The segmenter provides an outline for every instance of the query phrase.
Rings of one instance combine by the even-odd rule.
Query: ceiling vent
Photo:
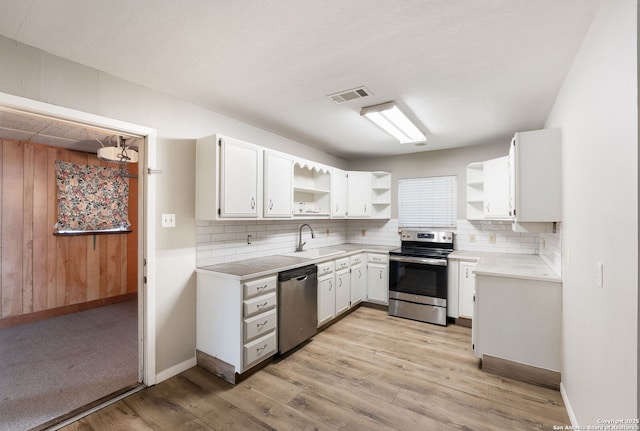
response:
[[[327,97],[334,101],[336,103],[343,103],[349,101],[366,97],[374,94],[364,87],[356,88],[328,95]]]

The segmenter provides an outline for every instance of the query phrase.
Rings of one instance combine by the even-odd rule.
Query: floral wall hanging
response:
[[[127,178],[123,178],[118,169],[104,166],[78,165],[70,162],[55,161],[55,167],[57,190],[58,214],[56,226],[56,233],[77,233],[118,232],[129,231],[130,225],[128,218],[128,203],[129,187]]]

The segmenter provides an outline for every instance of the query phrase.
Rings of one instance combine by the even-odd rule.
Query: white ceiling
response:
[[[0,34],[26,44],[191,102],[347,159],[458,147],[507,140],[516,131],[541,128],[598,7],[601,0],[232,0],[0,0]],[[401,145],[358,114],[361,107],[393,100],[411,113],[427,136],[428,146]],[[325,95],[365,85],[374,95],[338,105]]]

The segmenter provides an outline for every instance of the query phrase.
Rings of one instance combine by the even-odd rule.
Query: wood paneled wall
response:
[[[24,142],[0,140],[2,147],[0,153],[1,202],[0,215],[0,326],[5,319],[67,307],[74,304],[88,303],[137,292],[137,243],[138,179],[129,179],[130,192],[129,217],[132,224],[133,233],[77,236],[53,236],[57,210],[56,185],[54,162],[60,160],[83,164],[115,166],[100,161],[96,155]],[[137,165],[128,165],[130,172],[137,173]]]

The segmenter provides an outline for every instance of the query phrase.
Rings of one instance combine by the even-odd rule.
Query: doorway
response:
[[[146,292],[153,277],[145,277],[145,270],[153,266],[153,236],[147,233],[154,227],[147,222],[154,199],[147,199],[154,180],[146,178],[149,155],[155,144],[155,131],[146,128],[0,93],[0,112],[10,112],[6,117],[20,116],[24,122],[16,121],[11,128],[5,123],[0,124],[0,139],[14,138],[30,117],[53,124],[48,129],[52,133],[31,132],[31,138],[20,137],[26,155],[25,145],[39,145],[37,135],[45,136],[51,141],[41,145],[51,145],[52,139],[57,153],[67,151],[85,153],[90,145],[85,138],[97,131],[139,138],[140,161],[131,176],[137,183],[130,196],[134,205],[139,211],[133,235],[135,246],[128,251],[125,241],[116,241],[101,235],[91,235],[80,238],[69,238],[69,244],[53,245],[62,256],[65,250],[76,250],[71,243],[80,244],[80,254],[95,260],[86,264],[89,269],[131,252],[137,261],[132,271],[118,273],[133,289],[102,295],[98,286],[113,288],[114,283],[105,282],[106,271],[93,271],[92,294],[77,289],[78,272],[86,278],[85,264],[73,266],[76,260],[72,251],[66,258],[54,263],[65,267],[61,281],[71,280],[71,288],[56,288],[52,293],[59,301],[36,298],[40,304],[33,308],[33,295],[23,288],[21,303],[0,317],[0,342],[13,360],[2,360],[0,367],[18,372],[12,377],[2,377],[3,387],[15,380],[17,388],[10,397],[0,397],[0,407],[23,404],[32,412],[35,407],[62,400],[75,390],[77,394],[69,397],[76,401],[57,411],[54,417],[80,413],[87,405],[91,407],[139,386],[155,384],[154,346],[154,308]],[[43,280],[30,278],[29,271],[23,270],[36,263],[24,255],[20,284],[40,286],[43,281],[49,288],[54,280],[45,275]],[[23,392],[30,378],[33,386],[42,389],[47,383],[54,383],[55,392],[48,391],[40,400],[34,393]],[[15,282],[13,274],[3,276],[3,299],[11,301],[9,289]],[[114,364],[127,372],[107,374],[98,380],[100,369],[107,370]],[[38,218],[40,199],[34,199],[32,218]],[[22,208],[23,222],[31,223],[29,208]],[[37,246],[37,236],[23,239],[30,247]],[[10,219],[0,218],[0,222],[10,231]],[[32,368],[19,369],[30,360],[33,364]],[[55,386],[58,381],[66,382],[68,387]],[[102,359],[108,359],[102,366],[94,367]],[[32,172],[43,174],[42,169],[32,168]],[[49,225],[48,236],[52,237],[53,226]],[[133,356],[120,353],[133,350]],[[83,406],[77,406],[77,400],[82,400]],[[102,352],[99,346],[95,341],[102,342]],[[10,240],[11,234],[7,234],[6,242]],[[22,178],[32,178],[25,173]],[[99,380],[107,383],[94,384]]]

